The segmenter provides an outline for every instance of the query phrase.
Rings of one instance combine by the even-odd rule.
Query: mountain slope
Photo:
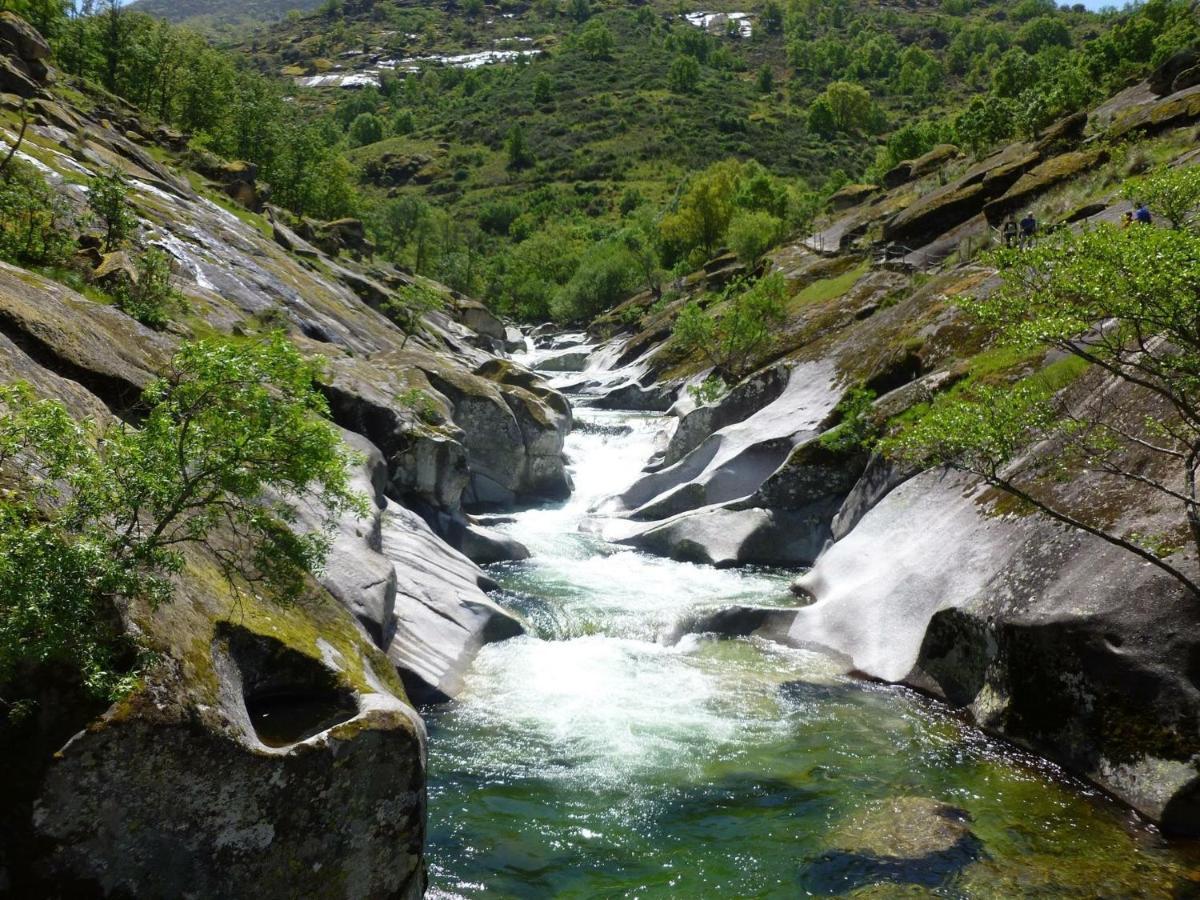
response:
[[[184,25],[217,35],[234,39],[244,36],[244,29],[278,22],[293,12],[303,14],[316,9],[322,4],[320,0],[215,0],[136,0],[128,8],[180,25]]]

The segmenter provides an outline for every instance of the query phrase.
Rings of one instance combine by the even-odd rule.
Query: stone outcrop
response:
[[[1024,174],[1000,197],[984,206],[984,214],[992,225],[1000,224],[1004,218],[1017,212],[1037,196],[1058,184],[1073,178],[1107,161],[1108,153],[1104,148],[1066,153],[1044,161]]]
[[[462,512],[463,497],[498,505],[563,496],[570,490],[561,447],[572,420],[565,399],[533,374],[479,348],[524,339],[464,297],[429,315],[407,334],[376,310],[414,278],[388,266],[357,261],[371,251],[361,221],[290,224],[234,214],[209,197],[236,184],[257,185],[254,172],[237,163],[203,159],[211,185],[196,190],[179,172],[187,163],[186,136],[154,131],[114,97],[85,110],[44,92],[34,101],[23,148],[68,203],[78,206],[80,178],[114,168],[127,176],[137,227],[127,259],[90,257],[103,276],[135,278],[134,256],[151,245],[170,255],[186,308],[164,332],[149,331],[123,312],[34,273],[0,263],[0,381],[26,380],[39,395],[60,399],[79,418],[138,421],[140,392],[163,370],[182,339],[215,333],[247,337],[282,329],[305,355],[326,361],[324,388],[348,443],[362,455],[353,486],[371,500],[368,517],[338,519],[327,566],[302,602],[284,607],[250,593],[235,595],[205,553],[190,553],[171,600],[153,609],[131,604],[127,623],[155,653],[138,689],[113,708],[77,703],[66,689],[48,683],[42,707],[54,714],[28,723],[22,765],[0,781],[0,881],[21,895],[240,896],[251,886],[266,897],[294,895],[298,876],[314,897],[419,897],[424,889],[425,735],[413,703],[452,698],[480,645],[522,633],[522,625],[487,596],[494,583],[444,536],[478,559],[517,558],[528,552],[514,541],[477,525]],[[45,90],[42,45],[0,13],[1,88],[15,83],[25,95]],[[297,530],[313,528],[325,515],[297,500]],[[151,140],[180,157],[173,165],[148,154],[137,142]]]

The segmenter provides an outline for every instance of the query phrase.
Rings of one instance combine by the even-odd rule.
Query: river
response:
[[[516,513],[504,529],[531,549],[531,559],[491,567],[504,590],[497,599],[531,623],[530,635],[484,647],[456,701],[424,711],[429,728],[429,864],[431,897],[790,897],[800,896],[1081,897],[1194,896],[1195,864],[1118,805],[1046,763],[981,734],[945,708],[905,689],[849,678],[827,657],[754,639],[669,638],[690,613],[738,603],[791,605],[790,572],[716,569],[658,558],[605,543],[591,533],[593,505],[630,484],[651,454],[659,417],[580,408],[567,448],[576,489],[567,502]],[[936,804],[954,809],[950,838],[939,844]]]

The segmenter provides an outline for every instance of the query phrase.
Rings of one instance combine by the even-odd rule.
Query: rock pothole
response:
[[[259,741],[268,747],[279,748],[296,744],[353,718],[358,714],[358,705],[353,692],[342,685],[334,672],[316,660],[293,649],[273,638],[257,634],[241,627],[227,624],[220,629],[218,636],[218,653],[223,653],[231,664],[230,679],[240,683],[240,698],[250,725]]]

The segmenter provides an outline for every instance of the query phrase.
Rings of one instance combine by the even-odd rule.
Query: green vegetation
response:
[[[323,116],[313,115],[286,101],[284,84],[244,69],[231,54],[213,48],[198,34],[108,2],[98,14],[65,18],[65,7],[48,33],[53,39],[57,64],[69,73],[93,81],[152,115],[191,134],[195,146],[209,149],[226,158],[246,160],[258,165],[261,177],[272,185],[274,201],[302,214],[331,218],[353,212],[356,203],[350,167],[343,156],[343,128]]]
[[[60,666],[78,672],[87,689],[110,698],[127,689],[134,674],[134,647],[121,624],[121,612],[130,601],[161,603],[172,593],[172,576],[184,569],[186,548],[199,546],[214,560],[234,591],[262,592],[284,603],[298,598],[328,550],[327,532],[296,534],[288,527],[295,517],[281,496],[310,496],[324,504],[329,519],[363,504],[348,488],[345,454],[338,435],[324,419],[327,405],[313,383],[318,370],[279,335],[254,343],[198,342],[182,346],[167,372],[144,392],[142,425],[77,423],[59,401],[39,400],[25,384],[0,385],[0,634],[0,684],[19,682],[39,667]]]
[[[183,307],[183,298],[173,286],[173,266],[171,257],[163,251],[152,248],[139,255],[136,262],[136,280],[121,281],[113,292],[117,307],[146,326],[156,329],[165,328],[171,319],[171,314]]]
[[[1014,386],[977,385],[942,397],[926,413],[888,442],[890,451],[918,465],[946,465],[971,472],[1059,520],[1139,555],[1200,595],[1200,582],[1105,520],[1102,513],[1065,504],[1041,483],[1077,466],[1153,491],[1163,502],[1179,506],[1186,518],[1192,544],[1200,549],[1200,502],[1195,479],[1200,457],[1200,342],[1195,325],[1200,318],[1200,237],[1190,231],[1137,226],[1125,230],[1104,226],[1078,234],[1067,233],[1030,251],[997,250],[991,258],[1003,277],[1003,288],[983,299],[964,302],[980,322],[1016,348],[1053,350],[1100,369],[1129,388],[1129,402],[1119,404],[1102,394],[1082,405],[1059,393],[1057,385],[1037,375]],[[1048,440],[1059,449],[1051,454],[1026,454],[1027,447]]]
[[[1125,196],[1135,202],[1143,202],[1152,210],[1165,218],[1177,229],[1194,227],[1200,214],[1200,168],[1193,166],[1181,166],[1160,169],[1143,178],[1132,180],[1125,187]]]
[[[686,352],[700,354],[713,366],[715,375],[727,384],[734,384],[754,369],[773,340],[775,329],[783,322],[787,290],[786,282],[777,272],[760,279],[748,288],[736,283],[713,304],[717,307],[712,313],[707,311],[694,301],[685,306],[676,319],[673,336],[674,343]]]
[[[89,183],[87,196],[89,208],[98,218],[103,228],[103,250],[108,251],[117,250],[128,240],[136,226],[137,221],[128,201],[128,186],[122,174],[116,170],[94,177]]]
[[[65,202],[36,169],[18,159],[11,159],[0,174],[0,259],[23,266],[51,267],[63,264],[74,250],[74,243],[66,223],[71,215]]]
[[[292,16],[256,38],[247,55],[264,74],[256,73],[196,35],[110,3],[91,16],[43,15],[60,64],[191,135],[192,145],[256,164],[275,201],[305,216],[362,215],[383,255],[520,317],[573,316],[612,295],[600,286],[601,260],[592,260],[568,296],[564,293],[591,246],[604,243],[603,259],[613,260],[631,229],[642,235],[632,255],[661,269],[693,268],[727,245],[751,265],[778,239],[806,226],[828,195],[847,181],[875,181],[892,166],[950,140],[979,152],[1018,134],[1029,134],[1112,91],[1200,35],[1182,0],[1153,0],[1124,12],[1096,14],[1033,0],[947,0],[938,11],[880,8],[851,0],[770,2],[755,9],[749,36],[735,23],[702,30],[665,3],[632,9],[574,0],[488,15],[478,2],[443,8],[327,3],[309,17]],[[381,71],[376,88],[304,90],[273,76],[317,75],[382,57],[413,61],[415,71]],[[423,57],[492,47],[537,49],[538,55],[472,70],[416,62]],[[728,198],[729,167],[752,167],[789,199],[782,204]],[[557,243],[566,259],[549,263],[542,248]]]
[[[405,333],[402,349],[407,343],[408,339],[424,329],[423,319],[428,314],[445,308],[445,300],[442,294],[432,288],[417,283],[398,288],[380,309],[384,315]]]

